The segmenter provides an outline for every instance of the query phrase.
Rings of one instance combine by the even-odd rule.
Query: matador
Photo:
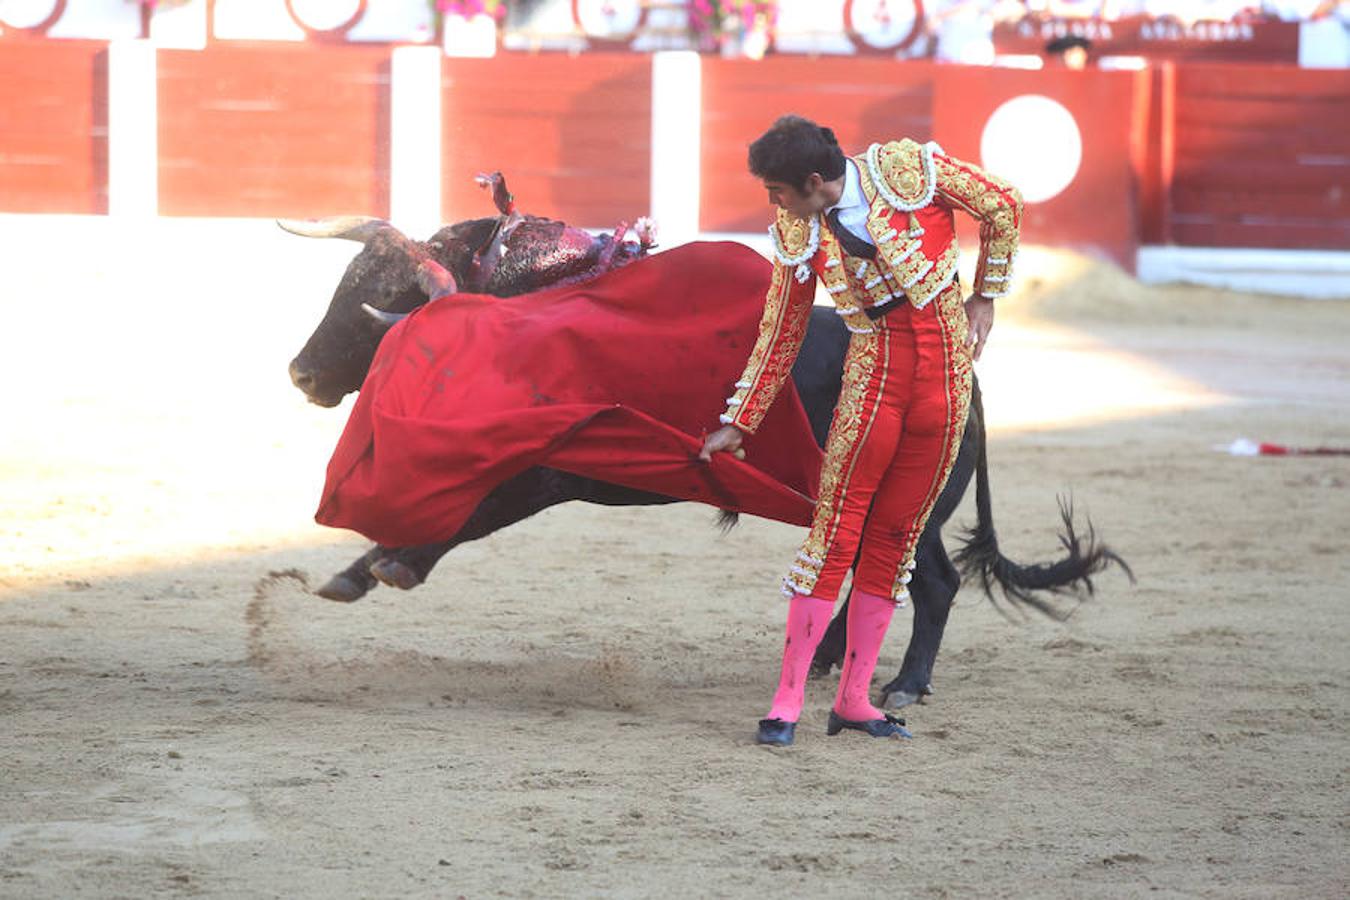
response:
[[[992,327],[994,299],[1008,293],[1023,207],[1019,192],[1005,181],[944,153],[938,145],[906,139],[872,146],[856,157],[846,158],[831,130],[797,116],[785,116],[750,146],[748,166],[779,210],[773,227],[774,269],[756,344],[721,416],[722,426],[707,437],[701,456],[739,450],[743,435],[754,432],[788,377],[804,336],[819,279],[852,335],[845,361],[841,391],[829,432],[812,525],[782,585],[790,601],[779,683],[768,714],[759,724],[757,742],[781,745],[793,743],[809,667],[850,567],[854,574],[846,625],[847,651],[826,733],[852,729],[877,737],[911,737],[901,721],[871,705],[869,686],[894,609],[907,599],[918,538],[953,466],[968,412],[973,366]],[[971,297],[964,300],[959,283],[954,211],[967,212],[980,223],[980,247]]]

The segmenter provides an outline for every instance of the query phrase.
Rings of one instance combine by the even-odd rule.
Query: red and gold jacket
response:
[[[752,434],[789,375],[803,340],[819,277],[851,332],[870,333],[873,325],[864,311],[902,297],[922,309],[957,277],[958,252],[953,211],[960,209],[980,221],[980,248],[973,291],[990,299],[1006,295],[1017,248],[1023,201],[1016,187],[970,164],[946,156],[933,141],[923,145],[906,139],[881,145],[875,144],[854,160],[860,172],[863,193],[870,206],[867,228],[879,251],[872,262],[847,256],[820,214],[806,221],[781,211],[769,231],[774,243],[775,265],[757,341],[721,421]]]

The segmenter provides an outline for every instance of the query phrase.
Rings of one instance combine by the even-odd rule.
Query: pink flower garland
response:
[[[734,16],[739,17],[741,30],[749,30],[759,17],[764,17],[771,29],[776,21],[778,3],[774,0],[744,0],[740,2],[728,2],[724,0],[688,0],[688,17],[690,29],[699,50],[709,51],[718,49],[726,37],[730,19]]]
[[[507,4],[502,0],[432,0],[436,12],[442,16],[453,15],[469,18],[478,15],[487,15],[500,22],[507,15]]]

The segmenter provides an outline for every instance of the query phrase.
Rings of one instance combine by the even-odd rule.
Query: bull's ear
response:
[[[457,283],[453,275],[433,259],[427,257],[419,263],[417,274],[418,283],[421,288],[428,296],[431,301],[457,293],[458,289]]]
[[[386,220],[367,216],[333,216],[319,219],[277,219],[277,224],[284,230],[297,235],[318,238],[339,238],[357,241],[364,244],[382,228],[392,228]]]

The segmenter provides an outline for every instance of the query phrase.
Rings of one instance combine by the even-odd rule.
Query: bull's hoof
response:
[[[884,697],[881,706],[885,709],[898,709],[913,704],[926,702],[924,698],[933,694],[932,685],[926,685],[919,689],[914,691],[903,689],[889,689],[884,692]]]
[[[362,584],[342,574],[337,574],[315,592],[320,597],[338,602],[349,603],[358,600],[366,594],[368,589]]]
[[[886,692],[881,705],[883,709],[899,709],[920,701],[920,694],[902,690],[894,690]]]
[[[371,565],[369,569],[370,573],[383,584],[403,590],[409,590],[421,584],[422,580],[406,565],[394,559],[386,557],[379,560]]]

